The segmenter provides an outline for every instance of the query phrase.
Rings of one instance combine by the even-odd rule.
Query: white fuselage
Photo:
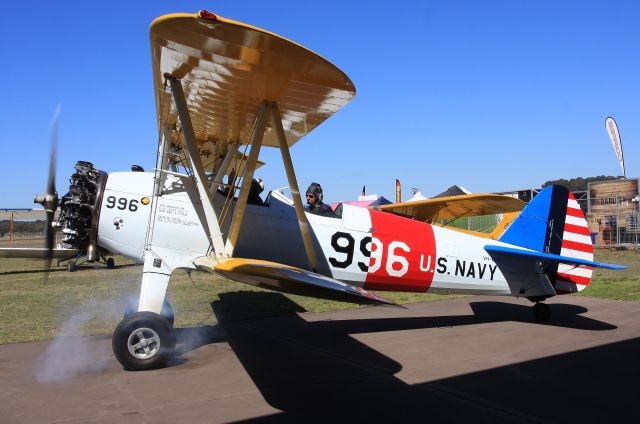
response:
[[[530,264],[500,263],[484,250],[484,245],[502,243],[397,216],[392,214],[343,204],[341,217],[333,218],[307,214],[319,263],[316,272],[359,287],[376,290],[448,293],[463,293],[532,296],[539,294],[539,273]],[[143,258],[145,247],[152,244],[155,252],[169,270],[182,267],[194,268],[193,262],[196,258],[210,253],[210,244],[203,220],[203,214],[194,198],[196,191],[188,177],[168,176],[162,196],[153,197],[153,173],[126,172],[109,174],[101,207],[98,238],[100,246],[114,252],[139,260]],[[235,251],[233,256],[266,260],[303,268],[309,267],[292,201],[278,192],[271,192],[266,206],[248,205]],[[218,210],[222,210],[226,198],[217,192],[213,201]],[[223,232],[228,231],[228,218],[221,227]]]

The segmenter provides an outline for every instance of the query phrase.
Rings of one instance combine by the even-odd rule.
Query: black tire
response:
[[[115,263],[114,259],[110,257],[106,259],[106,266],[108,269],[112,269],[115,268]]]
[[[69,272],[73,272],[75,271],[77,267],[75,262],[72,261],[67,264],[67,271]]]
[[[160,314],[161,315],[166,318],[170,326],[173,327],[174,322],[175,318],[174,311],[171,305],[165,297],[162,308]],[[137,312],[139,301],[138,297],[130,301],[125,308],[123,319],[125,319],[136,312]]]
[[[548,320],[550,316],[551,312],[549,307],[547,304],[541,303],[536,303],[533,307],[534,316],[537,321],[541,321],[543,322]]]
[[[112,339],[112,348],[117,359],[126,370],[138,371],[154,369],[163,367],[174,351],[175,343],[174,333],[166,318],[154,313],[145,311],[132,314],[121,321],[114,331]]]

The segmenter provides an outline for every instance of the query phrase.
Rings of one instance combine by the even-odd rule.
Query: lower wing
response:
[[[298,268],[278,263],[252,259],[233,258],[220,263],[216,263],[208,257],[201,257],[194,262],[199,269],[220,274],[230,279],[259,287],[286,293],[361,304],[377,304],[399,306],[395,303],[358,287],[352,286],[331,278]]]

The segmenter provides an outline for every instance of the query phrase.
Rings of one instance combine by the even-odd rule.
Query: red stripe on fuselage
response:
[[[370,257],[368,274],[365,281],[365,289],[420,292],[427,291],[433,280],[436,261],[436,249],[433,228],[428,224],[387,213],[371,210],[370,214],[373,231],[373,238],[380,242],[371,242],[372,253]],[[377,251],[381,246],[382,252]]]

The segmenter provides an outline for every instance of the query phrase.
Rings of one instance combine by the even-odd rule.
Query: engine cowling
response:
[[[143,257],[153,202],[154,172],[110,172],[104,191],[100,213],[100,221],[98,227],[98,242],[100,247],[107,250],[130,258],[139,261]]]
[[[91,162],[78,161],[75,166],[75,171],[70,178],[69,192],[63,196],[60,202],[60,214],[54,225],[61,230],[63,237],[63,247],[75,248],[86,255],[87,261],[93,261],[99,259],[98,242],[98,225],[101,205],[108,174],[95,168]]]

